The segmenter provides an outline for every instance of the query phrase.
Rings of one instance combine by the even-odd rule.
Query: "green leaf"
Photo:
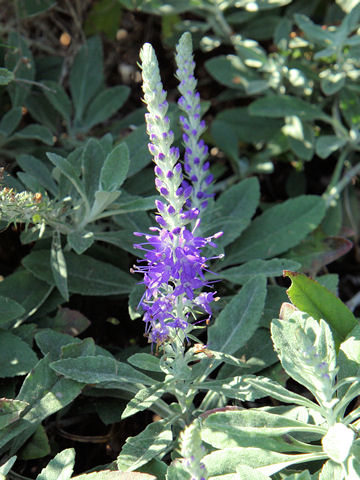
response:
[[[20,0],[18,5],[20,16],[20,18],[25,18],[37,15],[49,9],[56,4],[56,0]]]
[[[96,472],[85,474],[80,475],[72,478],[75,480],[157,480],[158,477],[145,473],[135,472],[128,472],[124,473],[116,471],[104,470],[99,471],[101,472]]]
[[[89,203],[88,202],[86,195],[83,184],[79,179],[79,176],[71,163],[66,159],[54,153],[47,152],[47,156],[49,159],[61,172],[74,186],[85,203]]]
[[[326,116],[321,109],[314,105],[305,101],[300,98],[288,95],[271,95],[255,100],[249,107],[249,114],[256,116],[262,116],[272,118],[282,118],[292,116],[296,116],[304,120],[324,119]]]
[[[236,239],[249,224],[258,204],[260,196],[259,184],[257,179],[255,177],[246,179],[231,187],[223,193],[204,216],[201,224],[202,228],[206,227],[206,232],[205,236],[211,235],[215,232],[222,231],[223,235],[215,241],[217,245],[224,247]]]
[[[345,119],[349,127],[351,128],[360,129],[360,100],[357,93],[345,87],[340,93],[340,108],[341,112]]]
[[[279,14],[270,13],[265,13],[265,12],[258,16],[253,11],[253,19],[244,25],[245,26],[241,29],[243,37],[246,38],[254,39],[259,41],[263,40],[268,41],[273,38],[276,27],[279,22]],[[266,0],[256,0],[256,7],[263,8],[259,6],[265,5],[267,9],[279,4],[280,0],[273,3]],[[252,2],[246,2],[247,8],[251,11]],[[288,0],[286,0],[288,4]]]
[[[17,302],[9,298],[0,295],[0,326],[7,323],[17,319],[25,313],[25,309]]]
[[[136,249],[133,247],[134,243],[133,235],[134,229],[124,229],[124,230],[105,232],[94,232],[94,236],[96,240],[105,242],[116,246],[128,252],[129,252],[137,257],[141,256],[141,251]],[[124,223],[128,220],[125,216]]]
[[[317,25],[313,22],[306,15],[300,14],[295,14],[294,17],[297,24],[301,30],[305,33],[307,38],[312,41],[318,44],[322,45],[327,46],[332,43],[334,34],[333,32],[326,29],[321,28],[321,26]]]
[[[127,99],[130,93],[130,87],[119,85],[114,87],[108,88],[99,93],[90,103],[85,113],[83,123],[89,129],[95,125],[104,122],[121,108]]]
[[[6,462],[1,465],[0,470],[0,480],[7,480],[7,475],[11,469],[15,462],[17,457],[15,456],[11,456]]]
[[[311,476],[311,475],[308,470],[306,470],[304,471],[295,473],[291,475],[287,475],[286,477],[283,477],[287,480],[318,480],[318,478],[316,474],[314,475],[317,477]],[[336,478],[338,477],[333,477]]]
[[[308,452],[313,451],[311,446],[298,441],[288,434],[292,432],[306,432],[312,428],[305,423],[259,409],[251,409],[245,410],[216,412],[206,417],[202,424],[202,438],[205,442],[218,449],[236,447],[254,447],[281,452]]]
[[[76,56],[70,74],[70,89],[76,112],[76,120],[80,121],[89,102],[96,94],[103,84],[103,57],[101,41],[99,37],[93,37],[87,40],[87,44],[83,45]]]
[[[95,197],[95,193],[99,188],[99,178],[105,157],[105,152],[99,140],[91,137],[87,142],[81,156],[81,165],[83,181],[87,198],[91,205]]]
[[[131,161],[130,162],[129,172],[128,176],[132,176],[140,171],[151,162],[151,155],[148,149],[148,136],[146,132],[146,126],[144,125],[136,128],[135,130],[125,137],[125,141],[129,149],[130,157]]]
[[[339,368],[338,377],[338,381],[342,379],[347,377],[360,376],[360,325],[356,325],[354,329],[352,329],[347,338],[341,344],[339,349],[338,358],[338,364]]]
[[[7,85],[13,81],[14,81],[15,77],[14,73],[6,68],[0,68],[0,85]]]
[[[148,409],[168,391],[169,391],[169,386],[168,382],[159,382],[147,388],[144,388],[138,391],[135,396],[128,403],[121,417],[123,419],[127,418],[141,411]]]
[[[311,160],[313,156],[314,152],[315,136],[312,127],[306,123],[301,121],[301,119],[297,116],[292,116],[290,117],[285,117],[286,125],[282,128],[282,132],[286,135],[289,146],[292,151],[301,159],[307,161]]]
[[[51,175],[50,169],[46,166],[45,166],[44,162],[35,157],[27,154],[23,154],[17,157],[17,162],[24,171],[29,174],[36,178],[37,181],[48,191],[56,197],[58,187],[57,186]]]
[[[109,216],[109,215],[106,211],[109,206],[113,204],[114,209],[118,206],[113,203],[117,200],[121,193],[120,191],[115,191],[111,192],[100,190],[95,192],[95,197],[89,216],[89,221],[93,221],[98,219],[104,216]],[[115,214],[114,213],[109,214],[112,216]],[[111,210],[113,212],[115,211]]]
[[[145,384],[150,385],[154,383],[154,380],[138,371],[132,367],[124,363],[116,361],[115,359],[103,356],[81,356],[83,357],[65,359],[56,361],[51,364],[51,368],[58,373],[78,382],[90,384],[94,384],[111,383],[111,388],[122,388],[126,383]]]
[[[274,345],[284,370],[299,383],[303,385],[316,396],[317,400],[323,405],[327,406],[332,397],[332,387],[335,382],[336,370],[336,356],[334,344],[330,329],[327,323],[323,320],[318,321],[305,313],[297,310],[291,311],[284,314],[280,313],[280,320],[274,319],[271,325],[271,332]]]
[[[81,392],[83,385],[64,378],[59,378],[49,367],[47,358],[42,358],[26,378],[17,397],[18,400],[27,402],[30,406],[26,414],[19,421],[0,431],[0,447],[6,445],[10,440],[15,439],[15,444],[12,448],[19,447],[33,434],[40,422],[73,401]]]
[[[58,133],[59,129],[60,118],[56,111],[49,102],[44,95],[28,95],[25,101],[24,105],[30,114],[32,118],[42,125],[50,129],[55,135]]]
[[[257,0],[253,3],[254,2],[248,2],[248,0],[241,0],[238,2],[238,6],[241,7],[245,8],[248,12],[252,12],[260,10],[262,11],[265,10],[277,8],[284,6],[292,2],[290,1],[292,0]]]
[[[96,355],[96,347],[93,338],[87,338],[77,343],[71,343],[62,347],[61,350],[62,351],[61,356],[62,359],[71,358],[77,358],[83,356],[92,356]]]
[[[7,44],[9,47],[5,56],[5,66],[9,71],[14,71],[15,67],[17,68],[16,73],[16,80],[23,79],[30,81],[35,81],[35,65],[33,57],[25,39],[16,32],[12,30],[7,38]],[[32,87],[31,85],[19,82],[11,82],[7,88],[11,98],[12,105],[16,107],[22,107]],[[26,58],[26,62],[22,61]]]
[[[336,3],[340,6],[342,10],[348,13],[350,13],[353,8],[358,4],[357,0],[336,0]]]
[[[211,128],[211,134],[220,148],[226,152],[230,153],[227,143],[230,137],[234,142],[233,152],[232,156],[238,157],[238,142],[253,143],[269,141],[281,127],[283,123],[280,119],[270,122],[265,118],[260,118],[249,115],[247,107],[241,107],[224,110],[220,112],[212,123]]]
[[[218,379],[237,375],[251,374],[255,373],[278,362],[278,358],[274,351],[272,342],[267,328],[258,328],[248,342],[241,348],[234,353],[235,357],[239,359],[246,359],[246,361],[236,368],[232,365],[230,363],[222,366],[220,371],[217,376]],[[267,300],[269,295],[269,290],[268,292]]]
[[[218,56],[205,62],[205,67],[211,76],[221,84],[233,89],[244,91],[243,76],[248,77],[248,68],[243,63],[237,55],[227,55],[225,56]]]
[[[349,476],[348,478],[352,480],[360,480],[360,463],[358,460],[358,454],[357,456],[353,455],[351,455],[349,461],[348,460],[349,467],[348,472],[349,470]]]
[[[355,438],[355,432],[349,427],[341,423],[335,423],[334,425],[330,426],[328,431],[322,439],[322,443],[324,452],[326,452],[330,459],[339,464],[343,464],[348,457]]]
[[[252,389],[248,384],[243,381],[245,377],[239,376],[232,377],[218,380],[213,380],[201,382],[197,384],[195,382],[194,385],[198,390],[208,390],[212,392],[215,392],[230,399],[234,399],[242,401],[253,401],[258,398],[262,398],[262,393],[257,392]]]
[[[19,452],[19,459],[24,460],[31,460],[41,458],[50,454],[50,446],[48,438],[44,428],[41,424],[35,432],[31,438]]]
[[[68,283],[69,292],[74,293],[79,293],[85,295],[98,295],[103,296],[129,293],[136,280],[129,274],[114,266],[85,255],[78,255],[67,251],[64,255],[67,267]],[[48,250],[38,250],[32,252],[27,256],[23,258],[22,263],[26,269],[30,271],[37,277],[51,285],[55,284],[50,267],[50,258]]]
[[[241,60],[243,61],[246,66],[254,68],[263,68],[267,61],[267,58],[265,50],[255,40],[251,40],[238,38],[236,41],[236,52]]]
[[[81,313],[79,311],[60,307],[57,312],[55,317],[42,318],[38,325],[44,328],[50,326],[58,331],[72,336],[76,336],[82,333],[90,326],[91,322]],[[40,312],[39,317],[40,317],[53,310],[61,300],[57,297],[61,295],[54,291],[54,297],[49,299],[48,305],[46,305],[47,309]]]
[[[28,324],[23,324],[15,327],[12,331],[12,332],[20,338],[32,348],[33,344],[33,340],[36,329],[36,325],[33,323],[26,323]]]
[[[8,425],[18,420],[22,412],[28,407],[28,403],[23,401],[1,398],[0,401],[0,429],[2,429]]]
[[[0,122],[0,134],[4,135],[6,137],[10,136],[12,134],[19,124],[21,120],[22,116],[22,111],[21,107],[14,107],[9,110],[2,118]]]
[[[258,470],[245,465],[241,465],[236,468],[237,475],[232,479],[231,478],[230,476],[228,479],[224,475],[223,480],[238,480],[239,476],[247,480],[271,480],[271,478],[270,477],[259,472]],[[220,477],[219,480],[221,480]],[[307,479],[302,479],[305,480]]]
[[[29,272],[25,270],[20,270],[6,277],[0,284],[0,296],[8,297],[20,304],[25,310],[24,319],[34,314],[47,298],[52,290],[52,286],[50,286],[46,283],[38,279]]]
[[[117,466],[120,471],[132,471],[147,463],[155,457],[161,459],[162,454],[168,449],[172,442],[172,435],[171,426],[167,420],[160,420],[147,426],[145,430],[135,437],[129,437],[122,449],[117,459]]]
[[[40,183],[38,182],[37,178],[29,174],[19,171],[21,172],[17,172],[17,175],[20,180],[28,191],[44,193],[44,190]]]
[[[139,303],[141,299],[145,292],[145,286],[140,284],[135,284],[131,292],[130,293],[128,303],[128,312],[131,320],[134,320],[142,317],[143,313],[141,308],[139,308]],[[132,363],[129,358],[128,360],[130,362],[128,363]],[[149,364],[152,365],[152,363]]]
[[[268,475],[272,475],[292,465],[303,463],[313,460],[319,460],[327,457],[323,452],[316,453],[295,455],[293,454],[284,454],[260,448],[246,447],[232,447],[213,452],[205,456],[202,460],[210,477],[217,475],[223,475],[235,472],[239,465],[246,465],[255,468],[261,473]]]
[[[267,296],[265,305],[264,310],[264,314],[260,325],[266,328],[269,328],[271,320],[278,317],[279,313],[279,308],[283,302],[287,302],[288,298],[286,294],[286,289],[277,285],[268,285],[267,290]]]
[[[43,84],[49,88],[43,90],[45,95],[51,104],[54,108],[62,117],[66,122],[68,126],[70,126],[72,111],[72,106],[71,101],[62,85],[56,82],[52,81],[44,81]]]
[[[300,263],[295,262],[292,260],[275,258],[270,260],[263,260],[259,259],[255,260],[251,260],[240,266],[229,268],[216,273],[216,277],[224,279],[233,283],[242,285],[252,278],[257,275],[263,275],[267,277],[277,277],[282,276],[284,270],[288,269],[287,265],[293,265],[292,270],[300,268]]]
[[[328,460],[323,466],[320,473],[319,480],[332,480],[336,479],[343,480],[345,479],[344,474],[343,466],[331,460]],[[354,480],[357,480],[355,476]]]
[[[339,342],[344,340],[351,331],[358,323],[353,314],[340,299],[327,289],[314,280],[302,274],[287,271],[283,273],[290,278],[292,283],[287,293],[291,301],[298,309],[307,313],[314,318],[318,320],[323,319],[328,323],[333,333],[335,342],[338,348]]]
[[[320,86],[325,95],[331,96],[340,91],[344,86],[346,82],[346,73],[342,71],[335,71],[328,69],[321,72]]]
[[[173,461],[169,466],[166,473],[166,480],[191,480],[190,473],[186,471],[184,466],[182,462],[178,461]],[[224,477],[224,480],[228,480],[227,477]],[[212,479],[210,480],[213,480],[213,476]],[[229,479],[232,480],[234,479]]]
[[[333,153],[344,146],[348,141],[344,138],[340,138],[334,135],[323,135],[318,138],[316,142],[316,153],[319,157],[324,159],[328,157]]]
[[[230,246],[227,255],[222,263],[223,266],[258,258],[270,258],[286,251],[290,248],[298,244],[306,235],[317,227],[325,215],[325,202],[321,197],[312,195],[303,195],[292,199],[288,200],[267,210],[261,215],[254,220],[240,238]]]
[[[6,331],[0,331],[0,378],[12,377],[25,374],[31,370],[37,362],[37,357],[30,347],[16,335]]]
[[[153,210],[155,207],[155,200],[160,198],[159,196],[153,195],[148,197],[144,197],[136,195],[131,195],[123,190],[119,199],[114,206],[120,211],[118,212],[122,214],[140,211]],[[127,226],[125,222],[124,227]]]
[[[276,382],[266,377],[260,376],[254,377],[245,377],[244,379],[245,383],[248,383],[256,390],[263,393],[264,396],[270,396],[282,402],[304,406],[311,409],[319,410],[319,408],[316,404],[309,400],[305,397],[297,394],[286,389]]]
[[[65,301],[69,301],[69,295],[67,277],[67,268],[65,258],[62,250],[60,234],[58,231],[54,231],[53,233],[51,249],[50,258],[50,263],[53,276],[56,285],[59,291],[65,300]]]
[[[156,1],[147,3],[137,0],[120,0],[120,3],[126,7],[127,9],[132,10],[135,4],[137,9],[143,12],[149,13],[157,15],[167,15],[186,12],[187,11],[191,11],[199,5],[197,0],[190,0],[184,3],[182,0],[167,0],[164,2],[160,1]]]
[[[91,247],[95,240],[94,233],[90,232],[83,231],[83,232],[74,231],[67,235],[67,240],[70,247],[79,255],[83,254],[87,249]]]
[[[41,472],[36,478],[36,480],[70,480],[74,467],[75,459],[75,451],[72,447],[57,454]]]
[[[127,145],[124,143],[120,143],[108,154],[101,169],[100,176],[100,189],[110,192],[117,190],[123,183],[128,172],[130,163],[129,152]]]
[[[96,355],[107,356],[112,359],[113,359],[112,355],[104,349],[95,345],[94,349],[93,339],[84,339],[83,341],[70,335],[58,332],[48,328],[44,328],[35,335],[35,340],[43,355],[48,355],[48,357],[51,361],[60,359],[61,358],[65,358],[72,357],[76,352],[76,356],[86,356],[90,355],[92,356]]]
[[[347,253],[353,246],[352,242],[344,237],[336,236],[326,236],[323,232],[324,227],[322,222],[321,228],[316,229],[309,235],[298,245],[286,253],[287,257],[300,263],[302,273],[309,273],[312,278],[325,266],[333,262]]]
[[[87,14],[85,22],[83,26],[86,36],[103,33],[107,36],[109,40],[115,40],[115,37],[121,22],[122,8],[120,2],[113,2],[113,0],[99,0],[91,4],[90,10]]]
[[[144,370],[158,372],[162,372],[160,365],[160,359],[152,354],[144,353],[136,353],[132,355],[126,360],[131,364],[136,367]]]
[[[40,125],[36,124],[32,124],[15,133],[14,137],[22,139],[31,139],[38,140],[45,144],[50,146],[54,144],[54,140],[51,131],[47,127]]]
[[[262,276],[257,276],[246,283],[239,292],[222,311],[212,326],[208,330],[208,339],[207,343],[211,349],[232,354],[238,350],[252,335],[258,327],[260,318],[264,305],[266,294],[266,279]]]

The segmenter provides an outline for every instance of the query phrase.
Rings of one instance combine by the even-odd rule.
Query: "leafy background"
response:
[[[305,272],[342,297],[356,314],[359,253],[358,165],[360,104],[358,95],[360,10],[353,1],[205,1],[173,2],[109,0],[68,2],[19,0],[13,3],[1,1],[0,140],[1,163],[5,168],[3,186],[40,193],[52,206],[39,202],[38,210],[46,219],[46,230],[33,214],[26,222],[14,214],[10,228],[4,217],[0,242],[0,310],[1,378],[0,391],[13,415],[5,419],[0,438],[0,452],[18,455],[17,472],[32,479],[58,451],[71,447],[77,449],[76,474],[115,460],[126,440],[150,426],[166,437],[167,431],[150,422],[163,414],[139,406],[131,419],[121,417],[127,401],[137,392],[130,386],[138,382],[149,385],[139,357],[124,363],[130,355],[150,352],[136,305],[143,292],[129,269],[139,254],[133,247],[132,231],[145,231],[153,224],[152,211],[156,194],[144,123],[138,53],[144,41],[151,41],[158,54],[163,80],[171,102],[176,101],[173,49],[182,32],[189,29],[193,36],[199,89],[209,128],[204,139],[210,146],[211,169],[216,179],[216,199],[203,219],[202,228],[208,234],[224,229],[219,245],[226,257],[213,265],[221,300],[216,305],[216,323],[209,328],[208,339],[213,349],[247,360],[246,373],[261,374],[285,384],[288,378],[273,351],[269,330],[270,320],[277,316],[289,282],[281,277],[283,270]],[[223,386],[229,376],[242,375],[244,368],[225,363],[212,375],[215,383],[207,388],[225,395]],[[121,386],[107,359],[114,357],[124,371]],[[170,116],[176,124],[177,108],[171,103]],[[125,452],[138,455],[136,448],[126,443]],[[77,361],[78,371],[72,374],[68,371]],[[175,128],[176,141],[180,146],[180,130]],[[198,404],[208,397],[200,393]]]

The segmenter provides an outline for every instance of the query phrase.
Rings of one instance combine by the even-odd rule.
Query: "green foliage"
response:
[[[328,323],[332,330],[335,341],[339,343],[343,341],[357,324],[357,320],[350,310],[331,292],[326,288],[315,281],[303,275],[287,271],[283,273],[290,278],[292,282],[291,287],[286,291],[292,303],[299,309],[307,312],[317,320],[324,319]]]
[[[101,33],[105,33],[108,38],[111,39],[115,38],[120,23],[122,10],[120,3],[115,0],[96,0],[93,4],[84,24],[84,30],[87,36]]]
[[[56,4],[56,0],[20,0],[18,6],[21,17],[25,18],[37,15],[44,12]]]
[[[0,452],[3,456],[0,478],[6,478],[17,459],[25,461],[54,456],[35,479],[122,480],[190,480],[192,456],[209,480],[285,480],[360,480],[359,409],[355,404],[359,386],[360,331],[357,318],[337,297],[338,275],[315,276],[351,248],[351,242],[340,235],[345,224],[358,234],[356,186],[348,187],[360,172],[357,155],[359,149],[360,103],[358,96],[360,7],[350,0],[302,2],[297,0],[270,0],[211,2],[100,0],[92,3],[86,12],[81,45],[73,45],[63,59],[38,54],[50,52],[25,36],[27,22],[40,20],[64,7],[54,0],[18,0],[17,32],[9,25],[0,73],[0,151],[10,175],[5,172],[0,193],[1,226],[24,224],[20,239],[25,246],[15,270],[0,281]],[[225,256],[207,265],[206,280],[213,283],[219,295],[209,327],[202,318],[185,338],[177,337],[174,343],[154,346],[154,352],[137,344],[143,328],[138,304],[145,290],[128,270],[141,251],[133,248],[133,230],[146,233],[153,222],[155,192],[142,108],[135,111],[129,86],[115,85],[104,56],[120,45],[112,43],[119,26],[138,12],[162,16],[162,41],[172,48],[180,31],[190,30],[200,51],[200,87],[214,86],[205,71],[217,82],[219,95],[200,105],[212,121],[205,141],[213,146],[210,170],[215,177],[214,195],[195,230],[202,237],[224,232],[215,242]],[[119,453],[116,462],[72,478],[75,458],[74,449],[60,451],[50,426],[82,411],[96,413],[107,426],[148,410],[161,418],[114,447]],[[88,313],[90,321],[71,305],[83,305],[95,295],[105,308],[111,295],[120,318],[107,318],[118,330],[124,350],[116,338],[110,340],[94,325],[94,337],[78,338],[95,319],[97,311]],[[177,106],[168,108],[176,145],[181,143]],[[293,304],[282,305],[286,290],[277,279],[284,272],[293,282],[287,292]],[[139,325],[139,336],[124,327],[128,296],[130,317]],[[297,382],[296,388],[287,389],[289,376]],[[322,176],[310,179],[311,167]],[[119,111],[126,104],[131,111]]]
[[[123,448],[117,460],[117,466],[120,471],[131,471],[140,467],[156,457],[160,459],[170,447],[172,442],[173,436],[168,421],[159,421],[151,424],[138,436],[129,438]]]
[[[355,434],[358,410],[348,413],[346,409],[356,394],[360,379],[354,371],[351,377],[339,377],[336,384],[336,375],[338,370],[336,354],[330,328],[324,320],[317,321],[309,315],[296,309],[287,307],[282,310],[282,317],[272,322],[272,339],[282,365],[288,374],[312,393],[317,403],[293,393],[271,380],[259,377],[245,376],[243,380],[264,396],[269,395],[290,405],[247,409],[228,407],[209,412],[202,420],[202,440],[215,449],[203,458],[209,476],[226,479],[228,475],[239,473],[243,465],[250,467],[260,475],[272,475],[291,466],[311,461],[326,460],[317,478],[326,479],[332,474],[335,479],[356,479],[357,451],[357,443]],[[357,326],[349,335],[349,339],[357,338]],[[299,478],[309,478],[306,472],[299,472]],[[299,291],[299,298],[307,299],[307,294]],[[343,358],[340,365],[352,360]],[[340,394],[339,389],[346,386],[344,393]],[[355,362],[359,365],[359,357]],[[314,293],[318,287],[314,286]]]

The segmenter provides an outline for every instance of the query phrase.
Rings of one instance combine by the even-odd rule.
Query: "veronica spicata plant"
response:
[[[191,318],[196,320],[198,312],[206,314],[210,318],[212,312],[210,304],[215,298],[215,291],[198,292],[201,288],[211,286],[204,276],[209,258],[203,255],[202,250],[205,246],[215,247],[213,240],[221,235],[221,231],[207,238],[195,235],[200,222],[200,208],[205,208],[207,202],[202,200],[210,195],[203,190],[212,180],[212,175],[206,173],[210,165],[204,161],[207,148],[199,137],[205,127],[204,122],[200,120],[200,111],[199,95],[195,93],[196,80],[193,75],[194,67],[190,34],[184,34],[179,41],[176,59],[179,67],[177,73],[180,83],[180,91],[184,94],[180,97],[179,104],[188,117],[180,117],[185,132],[183,137],[186,146],[185,159],[185,170],[188,176],[185,181],[179,158],[179,150],[172,145],[174,137],[167,114],[168,105],[163,87],[155,54],[151,44],[145,44],[140,54],[142,62],[144,100],[148,108],[146,116],[147,129],[150,139],[149,148],[155,164],[155,185],[163,200],[156,200],[157,212],[155,218],[159,226],[151,228],[152,234],[136,233],[134,235],[145,236],[146,242],[135,246],[146,251],[144,265],[137,265],[134,270],[143,274],[146,291],[140,303],[145,313],[146,333],[150,341],[158,344],[179,339],[181,345],[192,329],[190,322]],[[195,222],[193,228],[188,228],[191,221]]]
[[[206,127],[205,121],[201,119],[200,94],[195,91],[197,82],[194,76],[195,63],[193,59],[191,38],[189,34],[184,34],[181,39],[177,47],[176,61],[178,68],[175,74],[180,82],[178,88],[182,96],[178,100],[179,107],[185,114],[180,116],[181,125],[184,131],[183,135],[183,139],[185,147],[184,162],[184,168],[188,179],[191,183],[192,187],[190,198],[186,200],[187,206],[192,206],[200,210],[206,208],[208,202],[207,198],[212,197],[212,195],[209,191],[209,186],[213,180],[213,176],[209,171],[210,164],[207,160],[208,148],[204,141],[200,138]],[[183,180],[183,186],[186,188],[188,184],[187,180]]]

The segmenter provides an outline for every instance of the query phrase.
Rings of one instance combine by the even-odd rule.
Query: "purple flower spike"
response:
[[[204,209],[204,203],[200,200],[204,197],[201,192],[208,189],[210,183],[209,178],[204,172],[210,167],[204,165],[209,165],[206,160],[208,149],[201,137],[206,127],[204,120],[201,120],[200,109],[200,96],[196,89],[197,82],[194,75],[195,64],[193,60],[191,37],[182,37],[177,47],[176,61],[179,67],[176,72],[179,83],[178,88],[181,94],[177,104],[185,114],[180,116],[180,121],[184,131],[183,138],[186,153],[185,160],[185,170],[187,178],[191,180],[193,188],[191,199],[191,205],[200,209]]]
[[[151,342],[161,343],[171,337],[171,328],[186,330],[188,326],[188,318],[190,313],[201,308],[210,318],[212,314],[210,303],[215,300],[215,292],[194,293],[199,289],[210,286],[210,282],[206,281],[204,275],[209,258],[202,256],[201,249],[212,242],[210,238],[197,237],[185,227],[172,232],[165,229],[160,229],[158,235],[146,235],[147,245],[145,257],[146,264],[134,266],[133,271],[144,274],[143,282],[146,287],[146,292],[140,304],[145,312],[144,320],[147,324],[147,334]],[[163,221],[162,217],[157,216],[156,219],[161,226]],[[175,315],[174,311],[183,311],[182,316]]]
[[[168,104],[161,80],[155,53],[149,44],[145,44],[140,55],[142,62],[144,99],[148,109],[146,116],[147,131],[151,140],[149,150],[154,158],[155,185],[162,198],[155,201],[157,211],[154,217],[159,227],[151,227],[149,234],[135,232],[136,237],[144,236],[146,241],[133,245],[144,252],[144,258],[130,271],[142,274],[146,289],[140,304],[144,311],[145,333],[150,342],[158,344],[173,340],[182,333],[182,339],[187,338],[191,330],[190,319],[196,319],[200,311],[207,319],[212,316],[211,304],[215,299],[215,292],[209,290],[213,283],[205,280],[205,274],[208,270],[207,262],[222,255],[206,257],[202,249],[216,246],[212,240],[218,237],[221,233],[208,237],[196,236],[195,232],[200,226],[200,209],[206,206],[205,198],[211,197],[212,193],[206,193],[206,187],[212,180],[212,175],[208,173],[209,163],[205,161],[207,147],[200,137],[206,127],[199,114],[200,105],[199,95],[195,92],[196,82],[193,73],[195,66],[191,53],[185,58],[178,53],[177,60],[179,68],[177,74],[181,81],[182,94],[178,103],[185,113],[180,119],[184,130],[183,139],[186,144],[184,163],[185,180],[179,158],[179,149],[172,146],[174,135],[170,128],[170,121],[167,115]],[[191,222],[194,226],[192,230],[187,227]]]

